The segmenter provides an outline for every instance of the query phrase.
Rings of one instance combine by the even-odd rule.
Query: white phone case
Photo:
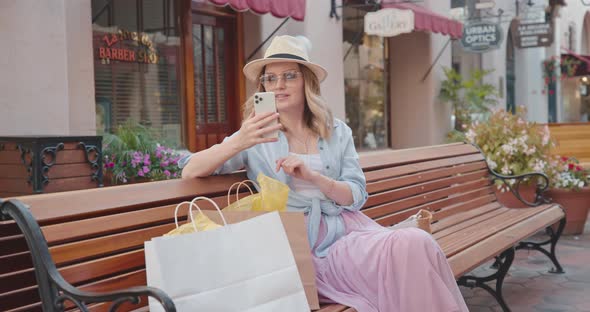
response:
[[[275,96],[274,92],[257,92],[254,96],[254,101],[255,115],[259,115],[268,112],[276,112],[276,107]],[[274,138],[278,137],[278,130],[264,135],[265,138]],[[266,127],[273,126],[278,124],[278,120],[276,119],[264,126]]]

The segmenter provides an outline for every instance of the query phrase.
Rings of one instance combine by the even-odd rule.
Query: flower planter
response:
[[[582,234],[583,232],[590,208],[590,187],[586,187],[578,191],[551,188],[547,193],[547,196],[552,199],[553,202],[561,205],[564,209],[566,213],[566,225],[563,234]]]
[[[509,208],[524,208],[529,207],[515,196],[512,192],[508,191],[502,192],[495,187],[495,192],[498,202],[505,206]],[[535,193],[536,185],[520,185],[520,194],[522,198],[531,203],[535,201]]]

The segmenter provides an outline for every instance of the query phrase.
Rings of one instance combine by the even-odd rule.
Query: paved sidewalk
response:
[[[557,246],[557,255],[566,273],[562,274],[547,273],[552,266],[547,257],[538,252],[522,250],[517,251],[515,259],[504,283],[503,291],[505,300],[513,312],[530,311],[538,312],[569,311],[590,311],[590,222],[588,222],[583,235],[575,236],[562,236]],[[472,289],[460,287],[471,312],[479,312],[502,311],[492,296],[481,288]],[[472,272],[478,276],[490,275],[493,271],[489,269],[491,262],[481,267]]]

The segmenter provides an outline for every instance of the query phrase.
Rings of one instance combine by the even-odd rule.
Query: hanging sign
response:
[[[109,34],[105,34],[102,39],[102,40],[106,45],[98,48],[98,58],[104,63],[108,64],[112,60],[127,62],[131,62],[151,64],[158,64],[159,57],[152,41],[148,34],[144,33],[132,32],[123,30],[119,30],[117,33]],[[122,44],[114,45],[118,43],[124,43],[128,42],[133,48],[124,47]]]
[[[471,52],[482,53],[499,48],[503,38],[501,26],[497,23],[483,22],[476,22],[464,25],[462,38],[461,39],[461,44],[464,50]]]
[[[385,8],[387,9],[382,9],[376,12],[369,12],[365,15],[364,22],[364,30],[367,35],[377,35],[383,37],[390,37],[413,31],[414,27],[414,12],[410,10],[401,10],[393,8]]]
[[[529,23],[525,24],[518,21],[514,21],[511,26],[511,32],[516,44],[517,48],[524,48],[547,47],[553,43],[553,28],[552,23],[540,22],[542,23]]]

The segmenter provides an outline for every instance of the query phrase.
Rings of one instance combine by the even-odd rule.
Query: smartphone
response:
[[[277,111],[276,107],[275,96],[275,92],[257,92],[254,96],[254,103],[255,115],[257,115],[269,112],[273,112],[273,113]],[[263,136],[266,138],[277,138],[279,129],[275,131],[271,132]],[[276,119],[266,125],[265,127],[273,126],[278,124],[278,119]]]

